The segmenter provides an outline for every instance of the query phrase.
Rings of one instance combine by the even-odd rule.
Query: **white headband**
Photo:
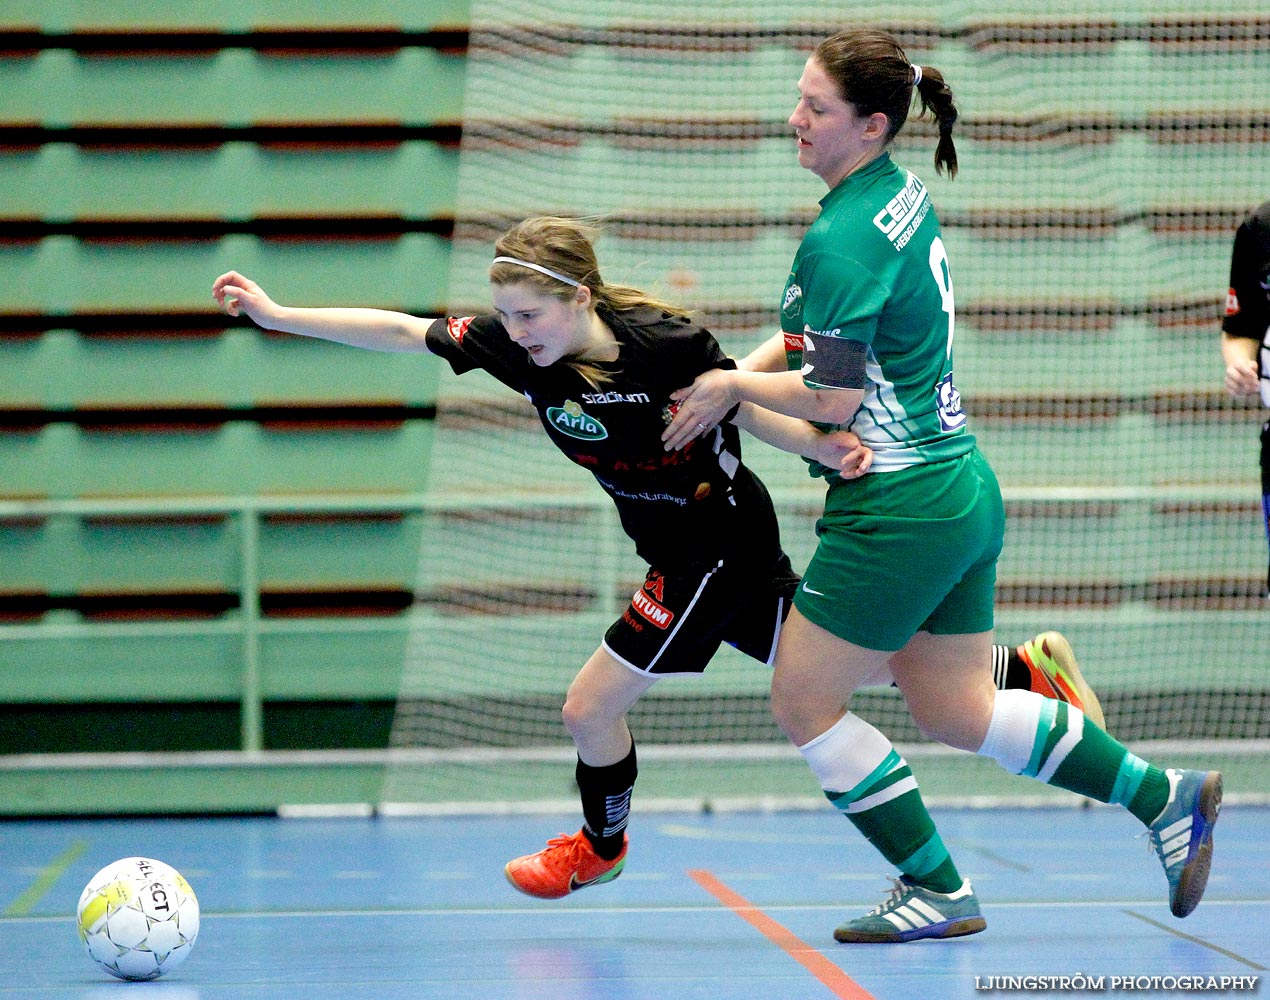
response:
[[[916,87],[919,85],[922,79],[922,69],[920,65],[912,64],[913,76],[912,86]]]
[[[533,270],[574,287],[580,287],[582,283],[557,272],[535,263],[507,256],[494,257],[493,264],[504,263],[512,264]]]

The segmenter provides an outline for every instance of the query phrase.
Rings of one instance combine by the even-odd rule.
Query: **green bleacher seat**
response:
[[[393,0],[330,0],[317,7],[302,0],[275,0],[219,10],[193,7],[178,0],[141,0],[125,8],[93,7],[91,18],[78,13],[78,8],[22,0],[15,0],[8,19],[37,24],[46,30],[163,28],[208,28],[229,32],[268,26],[322,28],[397,27],[416,30],[466,24],[470,5],[464,0],[429,0],[424,4],[404,5]]]
[[[236,417],[233,411],[211,410],[206,417],[181,418],[164,426],[165,416],[154,426],[127,425],[114,428],[82,427],[58,420],[37,428],[0,434],[0,455],[7,471],[2,494],[9,497],[167,496],[204,495],[413,492],[422,486],[428,469],[432,422],[429,418],[360,426],[344,421],[325,426],[307,416],[296,424],[277,423],[270,427]]]
[[[44,239],[36,245],[0,253],[0,283],[11,290],[6,296],[6,312],[34,312],[161,311],[165,309],[209,310],[211,280],[231,267],[258,278],[279,300],[319,305],[332,303],[352,273],[358,277],[359,304],[398,308],[407,294],[423,304],[443,302],[447,251],[446,240],[420,232],[389,241],[342,243],[272,243],[251,237],[233,236],[214,242],[96,245],[61,236]]]
[[[417,575],[422,515],[403,512],[304,512],[264,514],[260,526],[259,574],[264,586],[276,590],[365,586],[410,590]]]
[[[237,529],[224,514],[184,515],[81,516],[55,515],[24,528],[8,528],[0,534],[5,586],[63,594],[151,589],[211,590],[233,588],[239,584],[239,538]]]
[[[244,142],[231,142],[201,150],[91,151],[58,142],[20,153],[0,153],[6,183],[0,190],[0,216],[69,221],[86,217],[133,219],[159,218],[240,219],[274,216],[302,217],[315,212],[329,216],[389,215],[410,218],[453,218],[457,151],[434,143],[411,141],[379,148],[292,152],[263,149]]]

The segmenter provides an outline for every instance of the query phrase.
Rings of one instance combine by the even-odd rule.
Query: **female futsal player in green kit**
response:
[[[829,798],[901,874],[879,908],[836,929],[842,942],[894,942],[972,934],[986,927],[973,889],[958,871],[927,813],[910,769],[881,732],[848,710],[853,692],[889,668],[918,726],[932,739],[994,759],[1008,770],[1126,808],[1146,826],[1167,875],[1171,911],[1184,917],[1198,904],[1206,885],[1222,786],[1219,772],[1161,770],[1129,752],[1076,707],[1024,690],[997,690],[986,667],[992,640],[995,569],[1004,534],[1004,509],[996,479],[969,432],[953,378],[954,294],[948,258],[929,194],[919,178],[891,161],[888,145],[905,122],[915,93],[938,124],[937,170],[956,175],[953,96],[938,70],[911,64],[895,39],[882,31],[845,31],[821,43],[806,62],[791,117],[799,162],[830,188],[795,257],[781,304],[781,332],[742,361],[737,370],[706,372],[680,394],[678,416],[663,436],[668,448],[681,447],[740,400],[857,434],[875,453],[869,473],[851,481],[812,463],[829,484],[817,546],[780,639],[772,684],[772,708],[783,731],[797,745]]]

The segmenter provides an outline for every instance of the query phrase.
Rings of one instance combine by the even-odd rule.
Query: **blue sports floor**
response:
[[[885,866],[847,822],[830,810],[771,814],[635,813],[628,866],[621,879],[556,902],[535,902],[505,883],[501,865],[571,827],[565,817],[292,819],[260,818],[27,821],[0,823],[0,997],[47,1000],[348,1000],[364,998],[475,1000],[784,1000],[944,998],[1021,995],[1034,991],[985,988],[1026,975],[1103,977],[1103,995],[1174,996],[1187,991],[1113,988],[1113,977],[1259,977],[1256,990],[1210,990],[1205,996],[1270,993],[1270,809],[1228,806],[1217,827],[1214,870],[1204,903],[1185,921],[1168,914],[1163,873],[1133,818],[1116,809],[935,811],[936,819],[962,870],[974,880],[988,923],[987,932],[958,940],[897,945],[837,945],[830,936],[837,923],[878,903],[887,887]],[[100,972],[81,950],[72,919],[81,886],[102,865],[130,854],[157,857],[180,869],[196,889],[204,915],[199,940],[186,965],[155,983],[121,983]]]

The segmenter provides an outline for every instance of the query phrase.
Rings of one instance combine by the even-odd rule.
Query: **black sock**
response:
[[[579,757],[575,774],[581,797],[584,819],[583,831],[598,855],[607,860],[612,860],[621,853],[625,830],[629,817],[631,797],[637,774],[636,751],[632,740],[631,750],[623,760],[609,766],[595,767],[585,764]]]
[[[1019,655],[1016,649],[1012,647],[1000,647],[1008,650],[1008,654],[1005,677],[1005,689],[1031,690],[1032,680],[1032,673],[1030,667]]]
[[[1031,672],[1027,664],[1018,654],[1014,647],[998,643],[992,646],[992,672],[994,682],[998,690],[1014,689],[1031,690]]]
[[[1011,651],[1007,646],[1000,644],[994,644],[991,648],[991,662],[993,681],[998,690],[1003,690],[1008,686],[1007,681],[1008,658]]]
[[[991,665],[993,680],[998,690],[1014,689],[1031,690],[1031,670],[1018,654],[1015,648],[1002,644],[994,644],[992,648]],[[892,687],[896,686],[892,681]]]

